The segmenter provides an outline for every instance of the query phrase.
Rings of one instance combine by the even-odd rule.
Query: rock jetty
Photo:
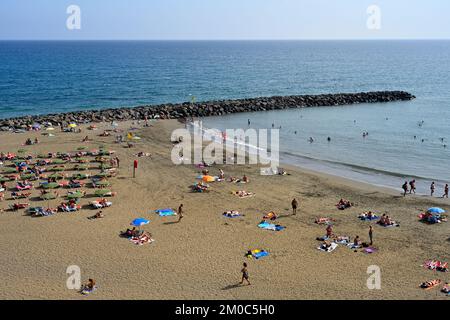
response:
[[[218,116],[228,114],[244,112],[251,112],[297,108],[328,106],[337,106],[366,103],[381,103],[412,100],[416,97],[405,91],[377,91],[375,92],[347,93],[311,95],[276,96],[230,100],[206,101],[206,102],[152,105],[109,109],[89,110],[55,114],[25,116],[0,120],[0,130],[5,131],[13,129],[25,129],[35,123],[51,123],[55,125],[63,125],[71,123],[82,123],[103,122],[150,119],[180,119],[196,117]]]

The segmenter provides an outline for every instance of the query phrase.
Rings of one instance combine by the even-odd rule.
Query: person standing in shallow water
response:
[[[416,193],[416,189],[415,184],[416,183],[415,179],[409,182],[410,188],[409,194],[410,192],[410,194],[413,193],[415,194]]]
[[[443,198],[449,198],[449,187],[447,183],[444,188],[444,193]]]
[[[293,212],[293,215],[296,215],[297,211],[296,212],[298,205],[298,201],[294,198],[291,203],[292,208]]]
[[[432,197],[433,196],[435,191],[435,182],[432,182],[430,187],[430,191]]]
[[[402,188],[404,192],[403,196],[404,195],[405,197],[408,191],[408,183],[406,180],[405,182],[402,186]]]

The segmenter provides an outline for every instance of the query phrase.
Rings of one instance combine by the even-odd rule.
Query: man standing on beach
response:
[[[373,227],[371,226],[369,226],[369,233],[370,245],[373,245]]]
[[[120,159],[116,156],[115,158],[117,166],[117,168],[120,168]]]
[[[179,215],[179,219],[178,222],[180,222],[183,217],[183,204],[179,204],[181,205],[179,206],[177,214]]]
[[[296,215],[296,211],[298,206],[298,201],[294,198],[291,203],[293,212],[293,215]]]
[[[435,182],[432,182],[430,187],[431,195],[432,196],[433,196],[435,189]]]

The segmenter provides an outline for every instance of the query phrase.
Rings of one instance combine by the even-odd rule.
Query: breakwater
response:
[[[33,115],[0,120],[0,130],[25,129],[35,123],[44,123],[49,122],[55,125],[64,125],[70,123],[83,123],[154,119],[180,119],[194,117],[218,116],[227,114],[245,112],[253,112],[294,108],[318,107],[323,106],[336,106],[367,103],[381,103],[411,100],[415,98],[412,94],[402,91],[378,91],[374,92],[348,93],[309,95],[280,96],[211,101],[192,103],[167,104],[94,110],[88,110],[55,114]]]

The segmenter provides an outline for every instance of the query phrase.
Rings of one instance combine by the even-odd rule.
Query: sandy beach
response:
[[[54,137],[47,137],[35,132],[19,134],[0,133],[0,151],[9,152],[26,149],[26,155],[53,152],[75,152],[78,147],[85,146],[90,150],[102,147],[114,151],[121,161],[118,176],[109,179],[117,196],[111,198],[112,207],[104,209],[105,218],[92,220],[87,219],[97,211],[85,208],[75,213],[60,213],[47,217],[34,218],[26,215],[24,210],[13,212],[6,210],[13,202],[8,191],[0,206],[4,211],[0,213],[0,277],[2,281],[0,299],[319,299],[449,299],[438,287],[428,291],[419,288],[420,283],[433,279],[450,280],[449,274],[428,270],[420,266],[428,259],[450,261],[450,234],[448,223],[429,225],[419,222],[418,215],[429,207],[438,206],[449,211],[450,200],[420,196],[402,196],[399,191],[377,187],[315,172],[284,166],[290,175],[261,176],[257,165],[220,165],[209,168],[211,175],[217,175],[222,168],[226,176],[249,177],[251,182],[242,186],[227,181],[211,183],[210,193],[192,193],[189,188],[195,181],[201,170],[192,165],[175,166],[170,159],[172,147],[170,136],[173,129],[184,126],[175,120],[160,120],[134,131],[141,138],[132,149],[114,143],[114,133],[109,137],[98,136],[110,124],[98,124],[98,131],[87,131],[83,125],[81,133],[65,133],[54,130]],[[315,239],[324,235],[326,226],[314,224],[316,217],[334,218],[334,233],[352,238],[358,235],[367,242],[369,225],[373,225],[375,253],[369,254],[340,245],[331,254],[316,250],[320,242]],[[99,286],[96,292],[86,297],[66,288],[66,268],[71,265],[80,266],[83,283],[89,278],[94,278]],[[131,220],[140,217],[149,219],[150,223],[142,228],[152,233],[155,242],[140,247],[119,236],[120,231],[127,230]],[[369,209],[380,215],[385,213],[401,224],[399,228],[386,228],[360,220],[356,217]],[[276,232],[261,229],[256,226],[270,210],[281,215],[276,222],[286,227],[284,231]],[[367,289],[367,268],[372,265],[381,267],[381,290]],[[185,217],[177,224],[178,217],[159,217],[153,210],[170,207],[176,208],[184,203]],[[241,265],[247,261],[252,286],[239,286]],[[266,249],[270,255],[259,260],[249,259],[244,256],[249,249]],[[342,212],[334,206],[341,198],[349,199],[356,205]],[[241,188],[254,193],[254,197],[241,199],[230,193]],[[246,216],[227,220],[222,214],[225,210],[238,210]],[[31,206],[46,206],[47,202],[34,200],[40,190],[35,188],[29,201]],[[290,202],[295,197],[300,203],[297,216],[291,215]],[[93,200],[93,188],[85,187],[88,197],[81,199],[82,206]],[[39,138],[40,143],[32,146],[20,146],[28,138]],[[137,158],[139,162],[136,178],[132,178],[133,162]],[[141,151],[151,153],[151,157],[136,158],[134,154]],[[118,124],[126,133],[131,125],[129,121]],[[63,199],[51,200],[51,206],[56,207]],[[93,140],[86,143],[80,142],[86,134]],[[64,195],[68,190],[59,190]]]

